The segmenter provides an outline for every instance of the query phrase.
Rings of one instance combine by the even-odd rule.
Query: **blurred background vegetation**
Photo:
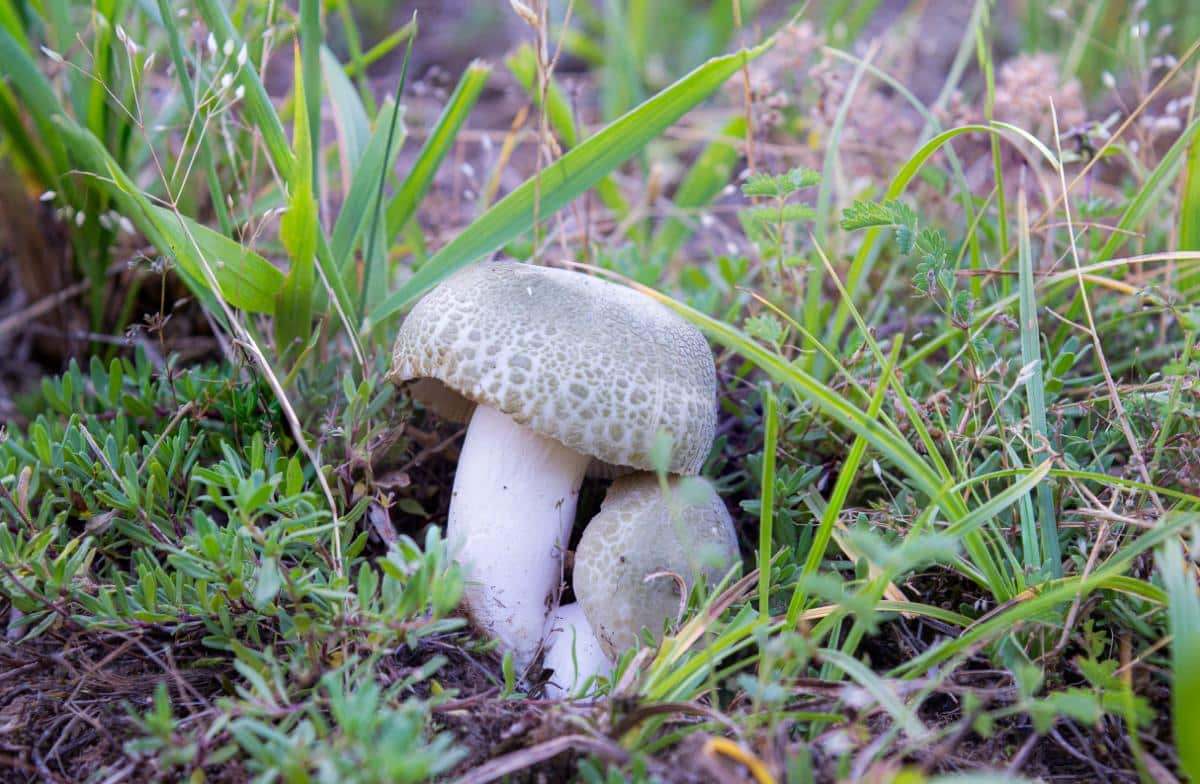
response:
[[[1018,779],[1172,781],[1200,775],[1200,721],[1195,718],[1200,611],[1191,541],[1200,518],[1200,161],[1195,110],[1200,13],[1188,0],[1083,2],[571,0],[511,2],[0,0],[0,605],[6,625],[0,679],[0,767],[15,780],[417,781],[439,776],[465,780],[882,781]],[[705,468],[735,513],[745,563],[721,585],[700,587],[660,647],[625,653],[601,703],[543,701],[456,613],[463,581],[441,539],[461,430],[437,421],[382,380],[397,322],[419,296],[457,269],[497,253],[535,263],[575,264],[649,288],[713,340],[721,384],[719,437]],[[605,490],[600,480],[586,487],[580,530]]]

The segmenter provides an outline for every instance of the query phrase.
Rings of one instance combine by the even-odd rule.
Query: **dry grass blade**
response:
[[[1073,223],[1069,188],[1063,171],[1060,166],[1059,177],[1061,190],[1059,201],[1063,206],[1068,226],[1068,235],[1070,246],[1070,255],[1078,284],[1078,291],[1087,321],[1087,334],[1091,342],[1102,373],[1116,420],[1130,449],[1130,459],[1140,475],[1143,482],[1149,485],[1153,484],[1141,445],[1132,428],[1121,397],[1104,352],[1083,274]],[[1051,115],[1056,146],[1060,159],[1062,154],[1057,112],[1051,102]],[[1152,490],[1149,494],[1150,499],[1160,516],[1167,514],[1159,495]],[[1188,56],[1200,48],[1200,40],[1189,50]]]
[[[456,779],[457,784],[488,784],[504,777],[518,773],[569,751],[582,752],[593,755],[612,763],[621,764],[628,760],[629,755],[612,741],[578,734],[564,736],[500,756],[470,771]]]

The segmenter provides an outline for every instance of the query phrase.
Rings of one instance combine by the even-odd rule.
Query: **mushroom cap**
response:
[[[639,473],[614,480],[598,514],[589,522],[576,549],[573,579],[574,592],[603,648],[613,658],[638,642],[640,630],[645,626],[658,635],[665,619],[678,617],[683,596],[674,574],[683,580],[688,593],[702,575],[710,586],[720,580],[738,558],[736,534],[724,503],[706,480],[692,480],[701,492],[680,492],[680,478],[668,479],[669,496],[664,496],[656,474]]]
[[[476,264],[453,275],[419,301],[403,323],[395,342],[390,379],[396,383],[418,380],[411,392],[443,417],[465,421],[477,403],[495,408],[538,433],[610,465],[650,470],[650,451],[657,431],[667,432],[674,438],[669,471],[681,474],[697,474],[712,445],[716,414],[716,379],[712,352],[700,332],[667,307],[640,292],[580,273],[512,262]]]

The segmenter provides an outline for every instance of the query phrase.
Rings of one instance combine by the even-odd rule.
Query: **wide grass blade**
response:
[[[755,48],[713,59],[583,142],[497,203],[423,265],[403,287],[388,298],[373,314],[372,321],[377,323],[399,312],[440,281],[458,269],[497,249],[532,228],[535,214],[546,216],[556,212],[631,157],[689,110],[707,97],[737,71],[746,60],[755,58],[770,46],[769,42]]]
[[[66,147],[56,133],[52,121],[54,115],[63,111],[53,87],[37,66],[31,56],[6,27],[0,27],[0,62],[2,62],[8,88],[13,89],[21,98],[20,106],[31,114],[42,140],[48,145],[53,171],[62,173],[69,169]]]
[[[477,60],[467,68],[447,103],[429,136],[419,152],[416,160],[400,188],[387,206],[387,237],[394,238],[414,214],[424,198],[441,163],[455,142],[459,131],[476,102],[491,73],[491,66]],[[383,316],[376,316],[375,322],[382,320]]]
[[[1200,140],[1193,136],[1189,142],[1187,151],[1185,184],[1179,211],[1179,250],[1200,250]],[[1177,290],[1182,293],[1194,297],[1200,293],[1200,271],[1192,270],[1177,276]]]
[[[1097,260],[1106,260],[1114,257],[1130,238],[1139,234],[1137,228],[1146,218],[1157,203],[1177,181],[1178,175],[1184,156],[1190,149],[1200,130],[1200,116],[1189,124],[1163,156],[1147,179],[1128,200],[1117,225],[1102,248],[1092,257]],[[1189,249],[1181,243],[1180,250]],[[1188,236],[1195,237],[1194,229]]]
[[[293,148],[296,162],[288,182],[288,208],[280,220],[280,238],[290,257],[290,265],[276,310],[275,328],[276,352],[282,355],[296,342],[306,343],[311,325],[315,277],[314,262],[318,224],[318,207],[315,192],[313,135],[310,131],[309,114],[305,110],[307,103],[307,77],[302,72],[303,57],[298,55],[294,68],[296,99],[296,117],[293,129]]]
[[[1029,409],[1032,437],[1030,460],[1035,463],[1037,452],[1050,444],[1046,410],[1043,365],[1041,354],[1041,335],[1038,318],[1028,211],[1025,191],[1021,189],[1018,199],[1018,267],[1020,340],[1024,385]],[[1061,555],[1051,489],[1047,483],[1039,483],[1036,492],[1038,526],[1041,541],[1024,541],[1024,553],[1032,560],[1026,563],[1027,567],[1048,567],[1048,573],[1054,577],[1062,577]]]
[[[380,109],[379,121],[352,169],[350,185],[335,222],[330,241],[330,247],[334,260],[344,273],[352,269],[353,251],[362,236],[368,217],[372,215],[381,172],[390,171],[405,138],[403,123],[397,117],[397,126],[392,134],[391,119],[402,110],[390,97]]]
[[[580,142],[581,126],[564,91],[552,74],[546,88],[545,108],[547,120],[565,150],[573,149]],[[533,47],[527,44],[520,47],[506,62],[510,70],[530,96],[536,106],[542,107],[542,97],[537,84],[537,57]],[[628,215],[629,207],[617,184],[609,177],[605,177],[594,187],[602,202],[619,220]]]
[[[171,254],[196,285],[211,288],[204,266],[209,266],[218,285],[220,295],[231,305],[252,312],[274,314],[277,296],[283,287],[284,275],[268,261],[243,245],[167,208],[154,205],[150,199],[117,164],[101,143],[91,132],[59,113],[59,132],[71,145],[72,152],[92,171],[101,175],[92,180],[108,191],[119,203],[123,211],[160,251]],[[198,254],[192,242],[193,237],[199,249]]]
[[[707,206],[716,198],[731,180],[741,152],[737,143],[746,137],[746,118],[739,115],[728,122],[722,130],[720,136],[709,143],[700,154],[676,190],[673,201],[673,215],[660,225],[652,238],[651,245],[654,254],[669,259],[674,256],[695,230],[695,224],[678,216]]]
[[[372,135],[369,117],[361,99],[337,58],[328,48],[323,46],[320,55],[325,91],[328,96],[330,108],[330,119],[335,127],[339,155],[344,177],[348,177],[363,156]],[[385,116],[381,111],[380,116]]]
[[[310,146],[307,156],[310,164],[312,181],[318,183],[319,150],[322,94],[321,62],[322,34],[321,5],[320,0],[300,0],[300,77],[297,81],[297,112],[304,111],[307,116],[307,127],[313,130],[308,140]]]
[[[1176,747],[1179,751],[1181,768],[1191,781],[1200,781],[1200,714],[1196,709],[1200,702],[1200,669],[1195,665],[1200,658],[1200,596],[1197,592],[1197,580],[1194,565],[1185,560],[1179,540],[1169,540],[1156,553],[1157,564],[1169,597],[1168,614],[1168,627],[1171,633],[1172,705],[1173,723]]]

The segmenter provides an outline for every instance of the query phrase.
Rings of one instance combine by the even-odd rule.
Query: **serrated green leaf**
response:
[[[940,273],[942,266],[947,263],[948,251],[945,239],[941,232],[935,229],[926,228],[917,235],[914,248],[916,253],[931,265],[931,269],[936,273]]]
[[[767,172],[754,172],[746,179],[741,188],[743,195],[750,197],[776,197],[782,195],[782,190],[779,178]]]
[[[895,221],[891,212],[883,205],[871,202],[855,201],[851,206],[844,209],[840,227],[846,231],[853,231],[873,227],[886,227],[895,225]]]

